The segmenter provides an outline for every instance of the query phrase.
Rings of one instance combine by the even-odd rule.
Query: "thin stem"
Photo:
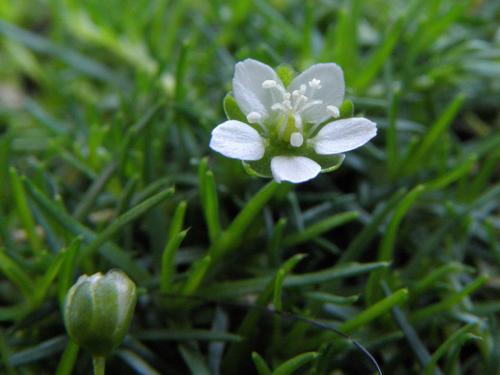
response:
[[[94,371],[94,375],[105,375],[105,361],[106,361],[105,357],[99,356],[93,356],[93,363]]]

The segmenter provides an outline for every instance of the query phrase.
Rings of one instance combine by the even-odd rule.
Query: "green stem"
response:
[[[105,357],[99,356],[93,356],[93,363],[94,371],[94,375],[105,375],[105,361],[106,361]]]

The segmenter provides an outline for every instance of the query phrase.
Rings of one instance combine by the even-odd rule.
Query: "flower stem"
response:
[[[105,357],[99,356],[93,356],[93,363],[94,371],[94,375],[105,375],[105,361],[106,361]]]

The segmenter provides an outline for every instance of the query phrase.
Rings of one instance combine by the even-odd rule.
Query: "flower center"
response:
[[[303,121],[302,116],[303,112],[313,107],[324,104],[322,100],[313,98],[317,90],[321,89],[321,80],[314,78],[308,82],[309,90],[305,84],[300,85],[299,89],[289,92],[282,87],[279,83],[273,80],[267,80],[262,83],[262,87],[270,92],[273,103],[270,108],[278,118],[277,125],[278,136],[284,141],[289,143],[292,147],[300,147],[304,142],[304,138]],[[327,110],[331,112],[335,118],[334,106],[327,106]]]

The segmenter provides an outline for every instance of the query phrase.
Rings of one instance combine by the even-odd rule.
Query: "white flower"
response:
[[[257,173],[263,175],[271,174],[277,182],[288,181],[295,183],[306,181],[315,177],[322,171],[337,169],[344,157],[343,153],[362,146],[376,135],[376,123],[360,117],[336,120],[340,115],[339,107],[343,104],[345,90],[342,69],[334,63],[324,63],[314,65],[294,78],[286,88],[274,70],[265,64],[252,59],[236,63],[233,81],[233,96],[247,123],[231,119],[217,126],[212,132],[210,147],[225,156],[242,160]]]

